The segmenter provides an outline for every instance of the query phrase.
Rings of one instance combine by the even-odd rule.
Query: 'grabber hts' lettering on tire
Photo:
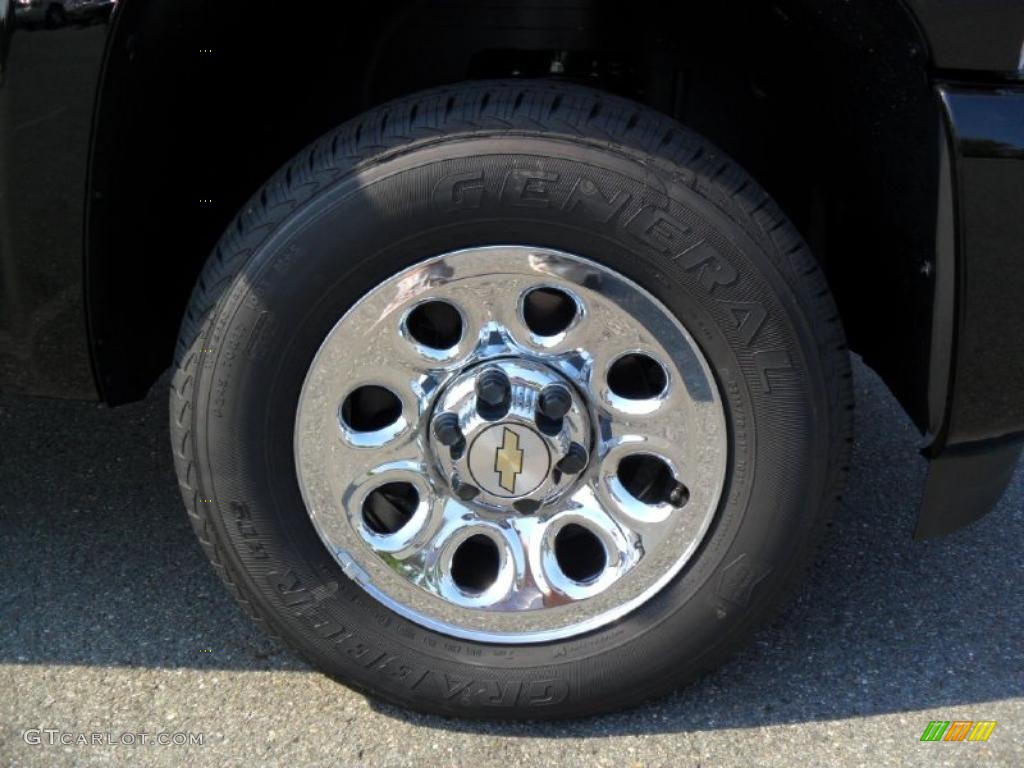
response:
[[[412,691],[422,688],[431,690],[448,701],[465,707],[509,707],[513,706],[542,707],[561,703],[568,695],[568,685],[563,679],[535,680],[500,680],[484,678],[461,678],[427,668],[410,666],[401,659],[363,643],[358,630],[341,625],[318,613],[316,606],[338,590],[336,581],[323,584],[312,590],[304,589],[294,573],[282,574],[275,572],[267,575],[271,586],[283,599],[294,617],[323,639],[329,640],[365,668],[390,681],[400,682]]]
[[[845,343],[824,278],[797,232],[758,184],[711,144],[666,117],[608,94],[564,84],[510,81],[471,83],[418,94],[364,113],[304,150],[245,205],[208,262],[183,325],[171,398],[172,437],[183,496],[201,543],[227,585],[253,619],[339,681],[403,706],[458,716],[564,717],[628,706],[680,684],[717,662],[785,599],[811,556],[845,479],[851,399]]]

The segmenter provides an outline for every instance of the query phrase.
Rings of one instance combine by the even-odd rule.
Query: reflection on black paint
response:
[[[18,28],[27,31],[52,30],[70,26],[85,26],[108,23],[119,0],[13,0],[14,16]]]

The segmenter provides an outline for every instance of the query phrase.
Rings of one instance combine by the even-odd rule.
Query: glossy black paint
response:
[[[628,5],[591,0],[501,2],[392,0],[372,4],[310,3],[293,13],[268,0],[120,0],[114,15],[55,29],[6,17],[0,32],[0,254],[0,390],[124,402],[141,396],[171,360],[176,331],[198,270],[233,215],[268,176],[299,148],[329,128],[390,97],[446,82],[493,76],[550,76],[553,55],[563,63],[561,76],[625,94],[680,118],[722,146],[768,187],[802,230],[828,271],[852,345],[882,376],[924,433],[933,467],[921,529],[938,531],[955,518],[939,492],[962,456],[984,454],[975,444],[1024,430],[1020,307],[1023,230],[1020,91],[1013,87],[1024,37],[1024,5],[1013,0],[864,0],[781,0],[773,4],[641,2]],[[973,459],[973,471],[995,489],[1003,465]]]
[[[1024,282],[1024,87],[986,87],[943,83],[936,88],[944,106],[951,165],[948,180],[950,195],[939,200],[947,208],[949,226],[939,241],[938,254],[948,254],[944,262],[951,265],[950,296],[954,309],[944,321],[951,344],[940,360],[950,367],[933,436],[925,451],[931,458],[916,537],[941,535],[982,517],[1000,497],[1010,480],[1024,445]]]
[[[1018,0],[906,0],[918,19],[929,41],[933,66],[939,69],[981,72],[992,77],[1010,79],[1024,77],[1022,60],[1024,39],[1024,4]]]
[[[955,161],[953,172],[957,210],[958,286],[956,301],[957,324],[951,388],[942,445],[952,445],[1024,432],[1024,221],[1024,87],[979,88],[966,85],[942,84],[938,90],[944,104]]]

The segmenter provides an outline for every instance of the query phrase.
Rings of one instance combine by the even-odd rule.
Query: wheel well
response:
[[[693,4],[661,2],[609,3],[594,0],[509,3],[465,0],[303,4],[298,10],[267,0],[126,1],[118,17],[107,59],[95,125],[87,231],[87,305],[96,365],[104,397],[113,404],[140,397],[171,361],[177,331],[194,281],[217,239],[244,202],[280,165],[318,135],[376,103],[427,87],[477,77],[549,77],[580,81],[630,97],[677,117],[732,154],[777,198],[825,264],[853,345],[882,373],[920,425],[925,417],[933,285],[927,268],[934,254],[939,119],[927,76],[928,55],[913,20],[900,3],[796,0],[761,5],[732,0]]]

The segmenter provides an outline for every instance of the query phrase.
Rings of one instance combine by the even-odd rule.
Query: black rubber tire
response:
[[[714,665],[781,605],[810,561],[843,485],[848,462],[852,403],[848,354],[838,316],[821,271],[797,231],[770,198],[745,172],[708,142],[661,114],[602,92],[553,82],[501,81],[466,84],[425,92],[377,108],[329,133],[295,158],[261,189],[229,228],[202,273],[182,327],[170,401],[172,437],[181,489],[201,545],[225,583],[252,618],[326,672],[362,691],[416,710],[469,717],[534,718],[575,716],[625,707],[669,690]],[[385,609],[343,574],[316,534],[301,500],[294,469],[291,439],[298,393],[312,357],[331,326],[361,294],[401,268],[436,253],[493,243],[525,243],[578,253],[608,264],[647,288],[683,320],[713,366],[728,411],[730,475],[715,521],[698,554],[660,594],[618,622],[569,641],[519,646],[480,645],[431,632]]]

